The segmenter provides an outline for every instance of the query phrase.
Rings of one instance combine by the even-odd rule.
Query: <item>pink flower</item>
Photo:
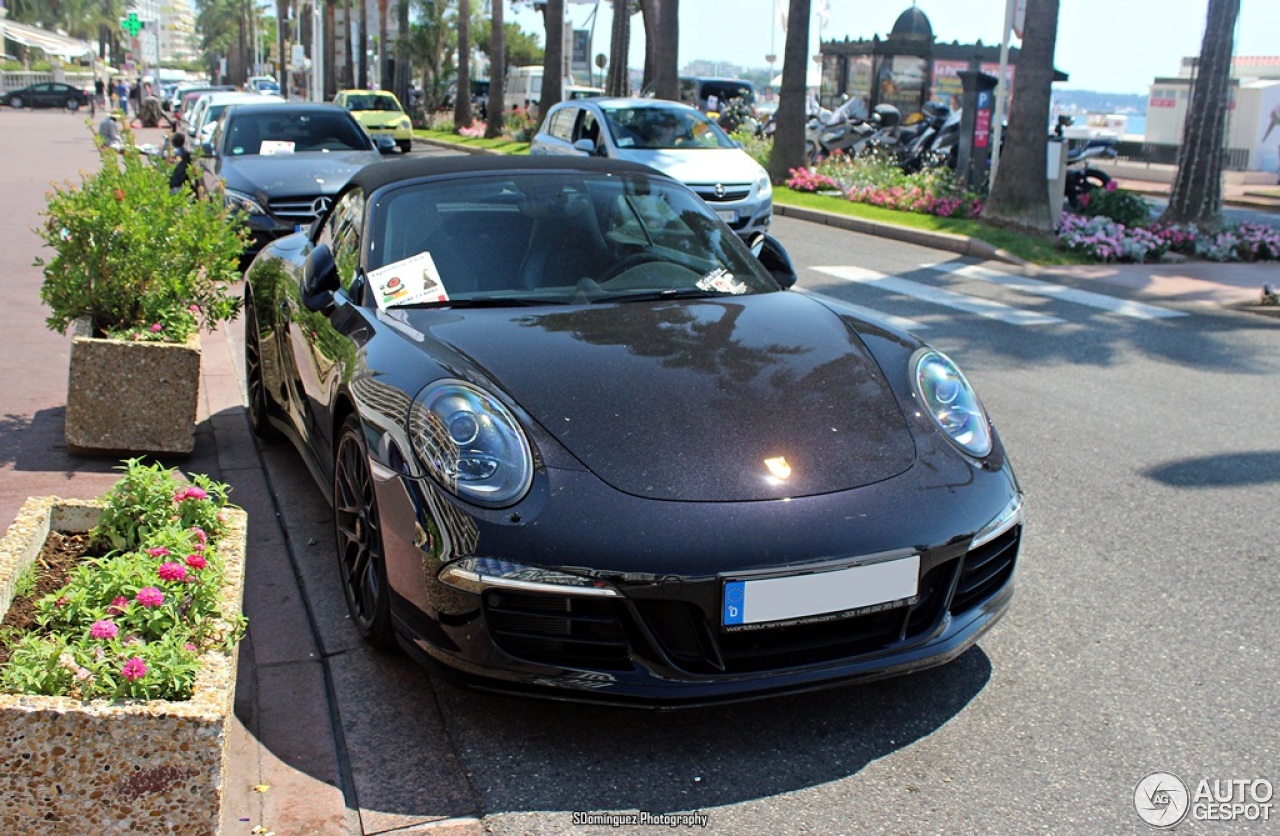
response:
[[[138,591],[135,599],[141,606],[148,607],[158,607],[162,605],[164,601],[164,595],[162,591],[154,587],[144,587]]]
[[[166,548],[163,547],[147,548],[146,551],[151,557],[162,557],[170,555],[170,551]]]
[[[179,563],[173,562],[162,563],[157,572],[157,573],[162,580],[169,581],[176,581],[180,582],[186,579],[187,572],[186,567]]]
[[[184,649],[190,652],[195,652],[199,649],[194,644],[190,643],[185,643],[183,646]]]
[[[205,568],[207,566],[207,562],[206,558],[198,554],[191,554],[186,557],[185,561],[187,566],[197,570]]]
[[[91,625],[90,632],[91,637],[97,639],[114,639],[118,634],[118,626],[113,622],[109,620],[98,620]]]
[[[135,656],[126,662],[121,671],[121,675],[131,681],[135,681],[144,677],[147,672],[147,666],[141,658]]]
[[[193,303],[189,305],[188,309],[191,313],[195,314],[199,314],[200,310],[199,305]]]
[[[62,596],[56,600],[56,606],[63,607],[68,605],[71,601],[66,596]]]
[[[122,596],[118,596],[113,600],[111,604],[107,609],[107,614],[118,615],[124,614],[128,605],[128,599]]]
[[[1105,188],[1106,192],[1111,192],[1115,191],[1118,187],[1118,183],[1114,180],[1111,180],[1106,183]]]
[[[153,323],[150,327],[150,332],[154,334],[163,331],[163,326],[159,323]]]
[[[190,530],[197,538],[202,545],[207,544],[207,534],[199,527],[194,527]]]
[[[193,486],[188,486],[176,492],[174,498],[175,503],[181,502],[188,499],[205,500],[208,495],[203,489]]]

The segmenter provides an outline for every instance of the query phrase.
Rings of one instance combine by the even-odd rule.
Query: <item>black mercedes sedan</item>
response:
[[[14,109],[45,107],[65,108],[74,111],[89,104],[89,93],[82,89],[62,82],[43,82],[8,91],[3,94],[3,102]]]
[[[247,255],[253,255],[267,243],[309,225],[329,208],[335,195],[358,169],[381,158],[364,129],[349,113],[336,105],[317,103],[255,104],[250,107],[229,106],[220,116],[209,142],[203,146],[201,188],[206,194],[218,195],[243,213],[252,238]]]
[[[590,158],[466,158],[381,162],[355,174],[319,225],[266,246],[246,273],[246,370],[252,423],[259,434],[289,438],[332,503],[339,573],[353,622],[369,643],[401,647],[478,687],[562,698],[670,707],[752,698],[916,671],[957,658],[1007,610],[1022,534],[1022,493],[984,406],[954,361],[913,336],[828,300],[788,290],[797,278],[784,248],[768,235],[745,243],[686,186],[641,165]]]

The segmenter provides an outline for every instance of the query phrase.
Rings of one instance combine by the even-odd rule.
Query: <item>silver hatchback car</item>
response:
[[[531,143],[530,155],[592,155],[641,163],[666,174],[690,187],[743,239],[768,230],[772,213],[772,187],[767,172],[738,146],[721,128],[696,109],[679,103],[645,98],[598,98],[563,102],[550,109]]]

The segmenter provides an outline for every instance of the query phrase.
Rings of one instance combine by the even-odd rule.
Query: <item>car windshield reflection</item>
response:
[[[699,112],[692,110],[647,106],[643,107],[610,107],[602,108],[615,145],[620,148],[634,150],[732,148],[738,147],[724,131]]]
[[[773,292],[780,288],[736,235],[695,196],[679,185],[643,175],[556,174],[497,177],[479,176],[396,188],[379,202],[367,273],[369,291],[378,307],[583,304],[644,299],[671,299]]]

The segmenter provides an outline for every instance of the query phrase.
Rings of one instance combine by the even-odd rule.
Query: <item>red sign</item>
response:
[[[1158,108],[1172,108],[1176,107],[1176,99],[1164,98],[1153,98],[1149,100],[1149,107]]]
[[[991,110],[981,109],[975,112],[975,122],[974,141],[973,143],[975,148],[984,148],[988,146],[991,126]]]

